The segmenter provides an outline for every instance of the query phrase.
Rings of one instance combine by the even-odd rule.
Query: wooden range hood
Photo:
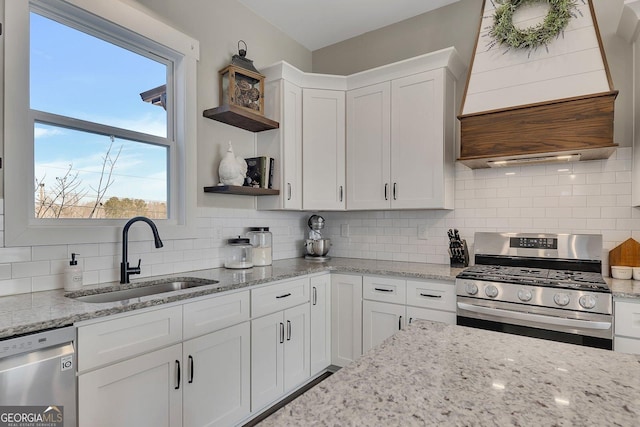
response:
[[[614,90],[591,1],[578,7],[579,14],[571,20],[563,35],[544,48],[529,52],[496,46],[488,49],[488,29],[492,26],[494,10],[493,2],[485,2],[481,21],[460,115],[461,131],[460,162],[473,169],[521,164],[560,162],[609,158],[618,145],[613,142],[614,103],[618,92]],[[520,25],[527,27],[527,22],[540,20],[540,10],[531,9],[522,13]]]

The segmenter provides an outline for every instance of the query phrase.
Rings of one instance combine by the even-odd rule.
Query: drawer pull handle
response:
[[[175,363],[176,363],[177,373],[177,383],[174,389],[177,390],[180,388],[181,376],[180,365],[180,361],[176,360]]]
[[[285,298],[291,296],[291,293],[286,293],[288,294],[284,294],[282,295],[276,296],[276,300],[277,299]]]
[[[281,321],[280,323],[280,342],[281,344],[284,343],[284,325]]]
[[[438,295],[430,294],[420,293],[420,297],[421,296],[429,298],[433,298],[437,299],[442,298],[442,295]]]
[[[394,290],[392,289],[376,288],[374,288],[375,291],[384,292],[394,292]]]
[[[194,373],[194,363],[193,358],[190,354],[188,357],[190,366],[190,377],[188,383],[193,383]]]
[[[291,327],[291,323],[288,319],[287,321],[287,341],[290,341],[291,339],[292,331]]]
[[[313,287],[313,304],[314,306],[317,305],[317,288],[315,287]]]

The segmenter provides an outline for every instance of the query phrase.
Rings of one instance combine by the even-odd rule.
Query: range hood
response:
[[[474,53],[459,117],[461,124],[460,162],[471,168],[501,167],[515,165],[590,160],[608,158],[618,146],[613,141],[614,102],[618,92],[614,90],[591,0],[577,3],[574,15],[563,32],[546,46],[533,50],[509,48],[494,43],[489,33],[493,25],[495,9],[501,5],[495,0],[485,0]],[[533,27],[544,19],[548,10],[547,2],[532,2],[529,7],[520,7],[513,20],[518,28]]]

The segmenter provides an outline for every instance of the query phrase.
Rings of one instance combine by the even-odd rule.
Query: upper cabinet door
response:
[[[391,205],[390,156],[390,129],[391,85],[389,81],[353,90],[347,92],[347,206],[348,210],[373,209],[388,209]]]
[[[280,195],[274,196],[259,197],[257,203],[258,209],[275,210],[302,210],[302,89],[296,85],[283,79],[279,79],[265,84],[265,113],[267,117],[280,123],[279,129],[263,132],[257,134],[257,155],[262,155],[274,158],[274,189],[280,190]]]
[[[345,95],[344,91],[309,89],[303,89],[303,210],[345,210],[346,195],[345,176]]]
[[[445,155],[445,126],[444,69],[439,69],[409,76],[392,81],[391,138],[393,142],[391,150],[391,187],[392,207],[401,209],[422,208],[445,208],[445,163],[453,164],[453,152],[448,160]]]

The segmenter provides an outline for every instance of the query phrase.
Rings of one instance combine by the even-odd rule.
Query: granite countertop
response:
[[[640,360],[637,356],[508,334],[424,321],[417,321],[405,330],[394,335],[350,365],[342,369],[265,420],[260,426],[350,426],[355,425],[426,426],[503,426],[508,425],[531,426],[637,426],[640,416]]]
[[[246,270],[230,270],[222,268],[195,271],[168,276],[138,279],[127,285],[121,285],[117,282],[82,287],[82,291],[66,294],[74,296],[101,292],[139,286],[141,282],[152,283],[151,281],[168,277],[192,277],[216,280],[220,283],[110,303],[86,303],[66,297],[63,289],[0,297],[0,339],[13,336],[72,324],[76,322],[212,294],[240,289],[256,285],[303,275],[328,271],[399,276],[420,279],[439,279],[453,282],[460,269],[452,269],[446,265],[340,258],[334,258],[327,262],[318,263],[297,258],[276,261],[269,267],[256,267]]]

